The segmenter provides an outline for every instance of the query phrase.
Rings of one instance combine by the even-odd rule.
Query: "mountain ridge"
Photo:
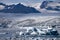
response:
[[[0,5],[2,5],[6,7],[2,10],[0,10],[0,12],[9,13],[41,13],[39,11],[32,7],[26,6],[22,5],[24,4],[19,3],[16,5],[4,5],[2,2]]]
[[[50,10],[55,11],[60,11],[60,3],[59,2],[49,1],[43,1],[40,7],[42,9]]]

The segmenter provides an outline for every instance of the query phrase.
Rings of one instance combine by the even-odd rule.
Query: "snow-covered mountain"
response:
[[[60,27],[60,18],[58,17],[51,17],[53,18],[49,17],[41,17],[39,18],[30,18],[24,19],[20,19],[14,18],[16,19],[11,19],[7,18],[9,19],[5,18],[0,18],[0,27],[5,27],[5,26],[10,27],[14,27],[12,28],[16,27],[14,28],[25,27],[37,27],[50,25],[57,25],[58,26],[59,25]],[[3,24],[4,26],[2,26]]]
[[[54,1],[43,1],[41,5],[40,8],[44,9],[43,8],[46,8],[47,9],[47,8],[50,8],[52,10],[51,8],[53,8],[53,9],[60,9],[60,3],[59,2],[54,2]],[[50,7],[52,7],[50,8]],[[58,10],[57,11],[58,11]]]
[[[43,25],[45,26],[49,25],[53,26],[51,25],[55,25],[60,26],[60,18],[56,18],[58,17],[54,18],[47,18],[43,19],[43,18],[38,19],[40,18],[30,19],[18,20],[19,19],[14,20],[10,19],[2,19],[1,17],[0,22],[0,27],[5,27],[5,26],[10,27],[19,27],[17,28],[22,27],[39,27]],[[4,26],[2,26],[3,24]],[[16,20],[17,20],[17,21],[16,22]],[[9,26],[7,26],[7,25],[8,25]]]
[[[20,11],[16,11],[18,9],[20,10],[21,9],[21,7],[23,7],[25,10],[22,10],[22,12],[21,13],[25,11],[30,13],[32,12],[34,13],[33,10],[35,10],[35,13],[40,13],[41,11],[42,13],[60,13],[60,2],[56,2],[56,1],[44,1],[42,3],[37,3],[29,7],[29,6],[26,6],[26,5],[21,3],[16,5],[5,5],[6,4],[0,3],[0,9],[4,9],[4,10],[1,10],[5,12],[11,12],[11,13],[14,13],[14,12],[20,12]],[[10,11],[12,8],[14,11]],[[30,10],[28,11],[28,9]],[[18,7],[15,6],[18,6]],[[20,7],[20,6],[22,6]],[[18,7],[19,7],[19,8]],[[5,9],[4,8],[5,8]],[[20,8],[20,9],[19,8]],[[9,11],[8,11],[9,10]],[[26,11],[27,10],[27,11]]]
[[[0,3],[0,12],[7,13],[41,13],[39,11],[32,7],[26,6],[20,3],[16,4],[17,5],[14,4],[10,5],[6,5],[5,3],[5,5],[2,3]],[[4,9],[1,9],[2,8]]]
[[[28,24],[28,23],[23,26],[28,27],[35,27],[33,26],[37,27],[36,26],[46,25],[44,26],[51,25],[51,26],[54,25],[60,26],[60,20],[59,22],[60,18],[52,18],[54,19],[50,19],[42,22],[41,21],[37,22],[35,20],[34,24],[33,22],[30,24]]]
[[[46,21],[41,23],[42,24],[49,25],[53,26],[52,25],[60,26],[60,18],[52,18],[54,19],[50,19]]]
[[[48,17],[44,19],[44,18],[41,17],[39,21],[39,18],[37,19],[36,17],[35,19],[31,19],[30,17],[29,19],[18,20],[18,19],[14,20],[13,19],[0,18],[0,28],[18,28],[18,29],[26,29],[27,30],[26,32],[21,31],[19,34],[22,35],[25,34],[25,35],[37,35],[37,34],[41,35],[41,34],[46,34],[48,32],[47,30],[51,30],[51,28],[49,28],[49,27],[56,26],[57,27],[57,31],[58,31],[58,26],[60,26],[60,17],[52,17],[52,18],[49,18]],[[40,21],[43,20],[43,21]],[[48,27],[48,26],[50,26]]]
[[[31,6],[35,8],[37,9],[40,9],[40,5],[43,3],[37,3]]]
[[[43,13],[59,13],[60,11],[60,2],[52,1],[42,1],[44,2],[35,4],[34,8],[35,8],[39,11],[41,11]]]

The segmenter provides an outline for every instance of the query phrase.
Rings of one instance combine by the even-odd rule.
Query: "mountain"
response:
[[[41,21],[41,19],[34,18],[36,19],[30,19],[32,18],[28,19],[30,18],[26,19],[21,19],[23,20],[19,19],[19,20],[15,18],[16,19],[12,19],[8,18],[9,19],[5,18],[0,18],[0,27],[6,27],[4,26],[9,27],[14,27],[12,28],[17,27],[17,28],[22,27],[38,27],[43,26],[41,27],[46,26],[50,26],[48,25],[54,26],[52,25],[60,26],[60,18],[58,17],[54,18],[45,18],[44,20],[44,17]]]
[[[9,28],[11,23],[12,23],[12,20],[3,18],[0,18],[0,28]]]
[[[52,25],[60,26],[60,20],[59,22],[60,18],[51,18],[53,19],[48,19],[44,21],[38,21],[35,19],[27,19],[19,21],[15,21],[11,23],[13,24],[10,26],[15,27],[35,27],[46,26],[50,26],[48,25],[54,26]]]
[[[36,20],[34,19],[28,19],[30,20],[26,19],[27,21],[22,20],[25,22],[22,23],[17,24],[21,26],[22,25],[25,27],[34,27],[35,25],[35,27],[43,25],[47,25],[45,26],[49,25],[53,26],[52,25],[60,26],[60,20],[59,22],[60,18],[55,18],[47,20],[43,22],[38,21],[40,22],[36,22]]]
[[[40,7],[41,9],[42,7],[42,9],[46,7],[48,3],[47,1],[43,1]]]
[[[48,1],[43,1],[40,7],[42,9],[50,10],[55,11],[60,11],[60,2]]]
[[[54,26],[52,25],[60,26],[60,20],[59,22],[60,18],[52,18],[54,19],[50,19],[46,21],[41,23],[42,24],[49,25]]]
[[[30,27],[28,26],[32,24],[36,22],[35,21],[34,19],[27,19],[25,20],[17,21],[12,24],[12,27]]]
[[[2,10],[0,10],[0,12],[9,13],[41,13],[39,11],[32,7],[24,6],[24,5],[20,3],[16,5],[6,5],[4,9]]]
[[[5,4],[1,3],[0,4],[0,5],[7,6]]]

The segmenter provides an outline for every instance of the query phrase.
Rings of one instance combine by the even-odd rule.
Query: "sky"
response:
[[[30,3],[30,5],[36,3],[41,3],[42,1],[46,1],[44,0],[0,0],[0,2],[2,2],[7,4],[11,4],[14,3],[12,4],[17,3],[25,3],[29,5]],[[53,0],[55,1],[57,0]]]

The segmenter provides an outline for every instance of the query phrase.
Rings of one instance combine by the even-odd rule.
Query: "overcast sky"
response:
[[[45,0],[0,0],[0,2],[7,3],[7,4],[16,3],[24,3],[28,4],[39,3]],[[55,1],[56,0],[54,0],[54,1]]]

